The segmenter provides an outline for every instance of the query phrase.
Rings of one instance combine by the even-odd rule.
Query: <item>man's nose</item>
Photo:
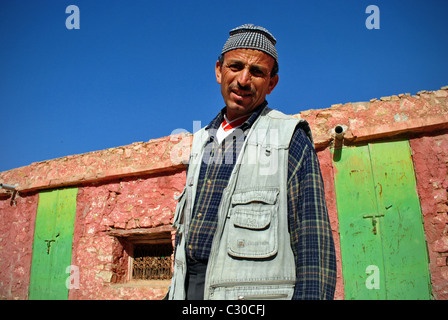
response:
[[[242,87],[250,86],[251,79],[251,75],[249,70],[246,68],[242,70],[241,71],[238,80],[239,85]]]

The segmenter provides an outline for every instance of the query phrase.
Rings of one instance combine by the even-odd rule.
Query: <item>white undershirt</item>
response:
[[[224,122],[220,125],[217,131],[216,136],[219,144],[237,128],[243,123],[244,123],[244,121],[239,125],[232,128],[232,126],[233,123],[236,122],[242,118],[247,118],[251,116],[249,115],[245,115],[237,118],[231,121],[229,121],[225,114],[224,116],[225,122],[227,122],[226,126],[225,124],[226,129],[229,125],[231,128],[230,130],[225,131],[223,126]]]

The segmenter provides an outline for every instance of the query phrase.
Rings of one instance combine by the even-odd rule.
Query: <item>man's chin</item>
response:
[[[251,112],[254,108],[252,105],[247,106],[243,104],[241,105],[235,102],[228,105],[227,106],[227,114],[231,116],[236,118],[237,117],[242,116]]]

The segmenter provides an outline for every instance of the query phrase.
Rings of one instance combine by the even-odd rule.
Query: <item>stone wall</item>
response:
[[[6,194],[0,195],[0,299],[26,299],[28,295],[29,279],[31,267],[35,217],[37,209],[38,195],[34,193],[22,195],[16,198],[15,206],[10,204],[10,196]]]
[[[448,299],[448,133],[445,134],[425,136],[411,140],[411,145],[412,149],[417,181],[417,187],[421,205],[424,222],[424,226],[430,259],[430,271],[432,280],[433,292],[436,299]]]

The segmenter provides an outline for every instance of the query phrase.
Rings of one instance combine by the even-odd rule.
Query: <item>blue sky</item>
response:
[[[176,1],[109,0],[105,1],[50,0],[0,0],[0,172],[44,160],[120,146],[170,135],[177,128],[193,132],[193,120],[206,125],[224,105],[214,73],[214,65],[231,28],[247,23],[264,26],[276,36],[280,68],[280,83],[268,98],[269,106],[292,115],[304,110],[327,108],[333,104],[362,101],[400,93],[416,94],[419,90],[436,90],[448,84],[448,0],[386,0],[242,1]],[[364,12],[371,3],[380,9],[380,29],[367,29],[365,23],[369,15]],[[80,12],[80,29],[67,29],[65,23],[70,14],[64,13],[69,5],[77,5]]]

